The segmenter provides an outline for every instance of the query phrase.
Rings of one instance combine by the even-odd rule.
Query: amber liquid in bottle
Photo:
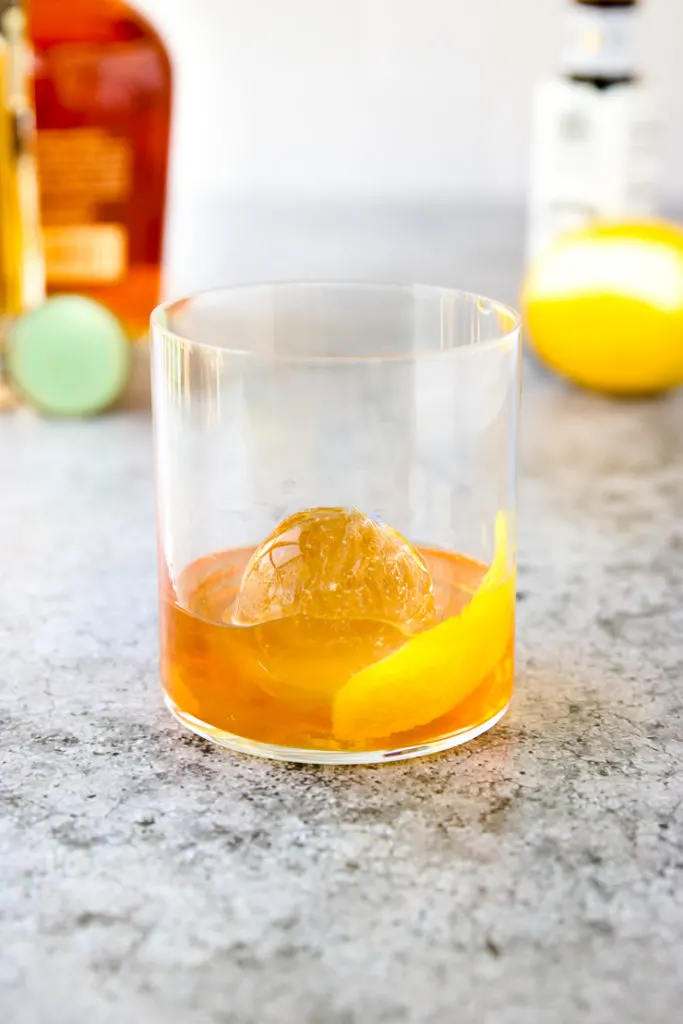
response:
[[[74,292],[92,297],[108,306],[123,322],[132,339],[145,336],[150,312],[159,299],[171,108],[171,66],[161,38],[143,18],[120,0],[29,0],[29,32],[35,55],[35,90],[38,160],[48,293]]]

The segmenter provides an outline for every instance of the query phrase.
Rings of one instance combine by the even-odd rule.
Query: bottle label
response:
[[[128,237],[125,228],[119,224],[83,224],[63,226],[48,226],[43,229],[47,280],[51,285],[62,286],[82,283],[95,284],[111,284],[121,280],[125,273],[128,263]]]
[[[649,91],[642,84],[632,83],[601,90],[587,84],[558,79],[544,83],[538,91],[532,172],[530,256],[534,257],[564,231],[596,219],[609,219],[652,215],[656,212],[660,162],[660,124]]]
[[[38,131],[37,149],[41,186],[41,207],[44,236],[47,284],[58,286],[75,283],[88,284],[115,283],[125,277],[128,264],[128,233],[123,223],[132,180],[132,155],[129,140],[95,128],[64,130],[54,129]]]
[[[635,65],[634,32],[637,14],[635,7],[598,7],[574,3],[566,16],[565,45],[562,57],[562,69],[566,74],[599,79],[618,79],[633,75]]]

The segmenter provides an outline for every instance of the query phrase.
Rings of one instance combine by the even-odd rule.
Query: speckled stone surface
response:
[[[8,1024],[397,1024],[459,1021],[463,1024],[677,1024],[683,997],[683,393],[650,402],[616,403],[578,393],[529,369],[522,444],[518,687],[512,710],[495,731],[464,748],[429,760],[360,769],[290,767],[229,754],[182,732],[163,709],[156,676],[156,596],[150,423],[146,412],[132,410],[88,423],[47,422],[25,412],[0,420],[0,1019]]]

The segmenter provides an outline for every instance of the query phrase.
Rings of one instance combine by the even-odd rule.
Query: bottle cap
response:
[[[614,2],[578,0],[566,12],[565,42],[562,57],[562,68],[566,74],[605,81],[633,78],[637,63],[635,51],[635,4],[621,0]]]
[[[11,380],[29,402],[46,413],[61,416],[84,416],[100,412],[115,401],[125,387],[129,376],[131,359],[130,345],[123,327],[109,310],[92,300],[74,295],[65,295],[51,299],[16,321],[7,337],[6,367]]]

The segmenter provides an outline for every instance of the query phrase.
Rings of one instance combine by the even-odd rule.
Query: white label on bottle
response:
[[[638,82],[601,89],[591,85],[559,79],[542,84],[537,94],[531,197],[529,254],[533,257],[565,231],[596,219],[612,219],[653,215],[656,211],[659,174],[660,128],[648,90]]]
[[[618,78],[630,75],[634,70],[634,31],[636,12],[633,7],[612,8],[606,7],[596,7],[574,3],[566,15],[565,42],[562,58],[562,69],[567,74],[595,78]]]

